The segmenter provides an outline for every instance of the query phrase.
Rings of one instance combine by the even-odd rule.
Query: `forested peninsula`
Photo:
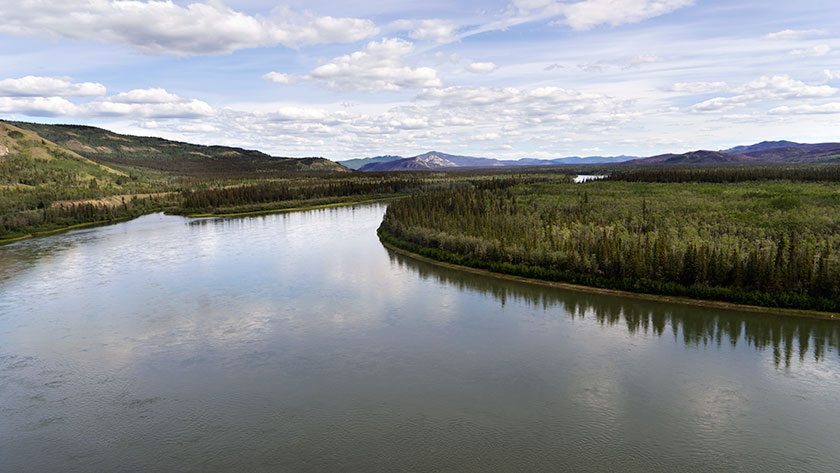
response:
[[[779,168],[718,169],[646,169],[617,171],[607,179],[577,184],[568,179],[545,182],[510,179],[484,185],[412,196],[390,205],[378,233],[383,241],[408,251],[445,262],[531,278],[626,291],[720,301],[757,306],[840,312],[840,191],[838,173],[832,168],[798,168],[789,173]]]

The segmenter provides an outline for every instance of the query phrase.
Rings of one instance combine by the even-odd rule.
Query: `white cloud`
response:
[[[270,72],[263,75],[262,78],[269,81],[276,83],[285,84],[289,84],[292,78],[289,74],[283,73],[274,72]]]
[[[630,23],[635,23],[669,13],[681,8],[693,5],[694,0],[585,0],[574,3],[563,3],[555,4],[554,8],[559,10],[566,17],[561,21],[576,30],[587,30],[602,24],[614,26]]]
[[[265,18],[247,15],[225,6],[221,0],[209,0],[205,3],[191,3],[183,7],[171,1],[107,0],[89,0],[82,2],[59,0],[39,0],[16,2],[0,2],[0,33],[40,38],[60,38],[114,42],[127,45],[149,54],[173,54],[183,56],[207,54],[226,54],[240,49],[281,44],[293,48],[307,44],[356,41],[378,34],[378,28],[369,19],[321,17],[296,14],[286,9],[277,9],[275,16]]]
[[[831,47],[827,44],[820,44],[808,48],[798,49],[790,51],[790,55],[805,57],[819,57],[827,55],[831,52]]]
[[[775,40],[794,40],[818,36],[824,36],[828,35],[828,31],[816,29],[800,30],[785,29],[778,32],[768,34],[763,37],[764,39]]]
[[[0,97],[0,112],[12,114],[21,114],[30,116],[45,117],[70,116],[75,115],[79,109],[71,102],[63,98],[57,97]]]
[[[489,73],[495,70],[497,66],[492,62],[473,62],[467,66],[467,70],[474,73],[485,73],[483,74]]]
[[[149,89],[135,89],[128,92],[120,93],[114,96],[108,97],[108,102],[132,104],[155,104],[181,102],[185,100],[175,94],[168,93],[165,89],[159,88],[151,88]]]
[[[737,94],[730,97],[716,97],[694,105],[689,109],[694,112],[719,112],[729,110],[735,107],[741,107],[753,103],[769,100],[788,100],[831,97],[839,90],[827,85],[812,86],[793,79],[785,75],[765,76],[732,90]]]
[[[115,102],[107,99],[84,104],[79,106],[81,113],[86,116],[93,117],[115,117],[138,118],[196,118],[210,116],[215,113],[211,105],[199,100],[190,100],[184,99],[180,101],[163,103],[135,103]]]
[[[621,101],[599,94],[586,93],[555,87],[542,87],[530,89],[483,87],[447,87],[443,88],[425,90],[418,95],[418,99],[423,100],[437,101],[439,109],[454,111],[461,116],[485,116],[500,122],[508,122],[518,119],[517,125],[527,126],[539,123],[564,122],[571,120],[571,116],[591,116],[617,120],[623,111],[624,105]]]
[[[832,72],[831,70],[825,69],[824,71],[825,77],[826,75],[827,80],[833,80],[840,79],[840,71],[836,72]]]
[[[724,90],[728,87],[725,82],[680,82],[674,84],[666,90],[676,92],[698,94]]]
[[[341,90],[353,90],[370,92],[397,91],[406,88],[425,88],[442,86],[436,70],[428,67],[411,68],[403,63],[403,58],[413,52],[415,46],[410,42],[394,38],[385,38],[380,41],[373,41],[367,44],[363,50],[335,58],[331,61],[314,69],[308,74],[307,78],[321,82],[334,89]]]
[[[394,21],[388,25],[387,29],[397,31],[409,31],[408,36],[413,39],[423,41],[433,41],[439,43],[447,43],[457,40],[454,34],[457,28],[455,24],[450,21],[441,19],[411,20],[407,20],[403,19]]]
[[[783,106],[775,108],[769,111],[770,114],[786,115],[797,114],[840,114],[840,102],[834,102],[832,103],[828,103],[816,105]]]
[[[32,76],[26,76],[21,78],[0,80],[0,96],[15,97],[47,97],[51,96],[66,97],[102,96],[106,93],[105,85],[90,82],[74,83],[69,79],[63,78]]]
[[[553,63],[549,65],[545,67],[544,66],[544,71],[550,71],[558,69],[561,69],[565,67],[561,64],[557,63]]]

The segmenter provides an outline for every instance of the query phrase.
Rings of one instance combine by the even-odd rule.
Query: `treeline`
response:
[[[759,199],[760,203],[747,203],[768,213],[763,220],[759,214],[745,215],[739,203],[708,184],[687,190],[669,185],[659,189],[654,201],[644,196],[654,184],[603,183],[580,185],[514,186],[498,193],[480,189],[463,189],[416,196],[391,204],[379,232],[386,241],[440,260],[529,277],[631,291],[709,299],[764,306],[835,311],[840,311],[840,223],[833,203],[800,198],[795,206],[774,207],[774,199]],[[813,191],[816,200],[823,189],[802,189],[810,184],[801,184],[791,193]],[[756,185],[743,195],[759,193]],[[810,224],[799,224],[810,217]]]
[[[725,183],[742,182],[764,180],[787,180],[803,182],[840,182],[840,166],[832,165],[822,166],[746,166],[730,167],[696,168],[652,167],[611,170],[605,180],[636,182],[702,182]]]
[[[416,173],[410,174],[394,173],[360,175],[355,173],[349,177],[326,176],[270,181],[221,188],[191,189],[184,190],[181,194],[180,210],[186,212],[203,212],[221,209],[241,208],[254,205],[287,202],[297,202],[321,199],[360,196],[361,197],[399,195],[422,191],[450,189],[466,185],[482,188],[491,189],[506,187],[518,183],[533,182],[544,178],[537,176],[475,176],[467,174],[453,176],[437,173]]]
[[[153,210],[161,210],[164,205],[164,198],[151,196],[149,197],[122,199],[122,203],[116,204],[95,201],[89,202],[66,203],[50,206],[39,204],[39,208],[0,215],[0,236],[10,238],[34,231],[46,231],[85,223],[108,222],[135,217]]]

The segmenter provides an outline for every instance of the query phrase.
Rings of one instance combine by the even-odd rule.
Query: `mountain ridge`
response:
[[[262,175],[280,172],[350,171],[343,166],[325,158],[318,157],[296,158],[272,156],[257,150],[217,145],[201,145],[159,138],[120,134],[109,130],[85,125],[45,124],[0,120],[0,122],[35,133],[42,138],[97,163],[116,169],[133,168],[186,176],[241,175]]]

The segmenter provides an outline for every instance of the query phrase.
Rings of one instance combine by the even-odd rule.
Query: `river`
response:
[[[196,220],[155,214],[124,223],[32,239],[0,247],[0,472],[355,471],[838,471],[840,429],[840,323],[729,311],[539,287],[437,267],[389,252],[375,237],[386,204],[365,205],[241,218]]]

